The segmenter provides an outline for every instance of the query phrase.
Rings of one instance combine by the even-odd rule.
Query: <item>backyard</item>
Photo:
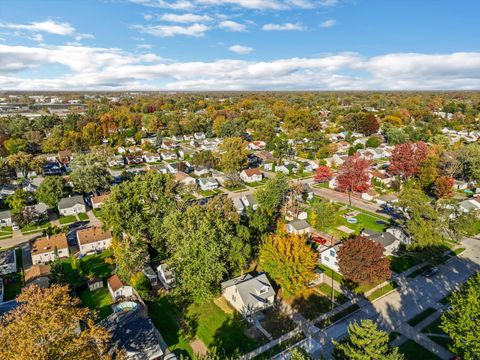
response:
[[[20,293],[24,285],[23,268],[23,256],[22,249],[19,248],[15,250],[16,254],[17,266],[17,271],[16,273],[5,276],[3,280],[4,282],[4,301],[12,300]]]
[[[107,288],[105,286],[104,288],[98,289],[94,291],[90,291],[88,288],[80,292],[78,295],[81,300],[83,305],[88,307],[93,310],[98,310],[98,319],[100,320],[105,318],[111,314],[112,312],[111,304],[113,303],[111,296]]]

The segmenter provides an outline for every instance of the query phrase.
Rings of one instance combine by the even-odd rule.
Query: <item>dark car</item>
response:
[[[426,270],[422,273],[422,275],[428,278],[433,276],[438,272],[438,268],[434,267],[430,268]]]

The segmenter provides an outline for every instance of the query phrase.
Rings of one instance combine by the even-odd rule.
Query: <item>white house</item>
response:
[[[256,210],[258,207],[258,203],[254,197],[253,195],[248,194],[242,196],[241,200],[245,208],[250,207],[254,210]]]
[[[162,159],[166,161],[176,160],[177,158],[177,154],[173,152],[165,151],[160,154]]]
[[[158,277],[165,289],[168,290],[174,286],[175,278],[173,270],[170,266],[165,263],[162,264],[161,264],[157,267],[157,271]]]
[[[12,226],[12,221],[11,212],[8,210],[4,210],[6,211],[0,211],[0,226],[3,227]]]
[[[218,189],[219,185],[216,179],[212,178],[201,178],[197,180],[201,190],[205,191]]]
[[[107,193],[108,194],[105,194],[97,196],[92,196],[91,201],[92,207],[93,209],[97,209],[101,207],[108,198],[111,195]]]
[[[162,159],[160,155],[160,154],[148,152],[143,154],[143,160],[147,163],[153,163],[160,162]]]
[[[117,274],[116,274],[112,276],[107,280],[108,289],[110,293],[110,294],[115,301],[120,298],[125,297],[124,298],[133,296],[133,290],[132,286],[124,285]]]
[[[194,138],[194,139],[198,140],[202,140],[206,139],[205,133],[201,132],[197,132],[193,134]]]
[[[17,267],[16,256],[15,250],[8,250],[0,252],[0,275],[6,275],[11,273],[15,273],[17,271]]]
[[[245,182],[247,183],[258,182],[262,181],[263,177],[263,174],[260,169],[256,168],[251,168],[253,169],[248,169],[242,170],[240,174],[240,178]]]
[[[480,202],[474,199],[466,199],[468,200],[464,200],[459,203],[459,207],[461,211],[466,212],[475,211],[479,211],[480,209]]]
[[[200,166],[197,166],[194,171],[195,176],[199,176],[199,177],[208,175],[210,172],[210,170],[208,168]]]
[[[311,232],[311,228],[310,224],[306,221],[301,219],[297,219],[289,222],[286,224],[286,228],[287,232],[292,234],[299,235],[309,234]]]
[[[250,142],[247,146],[247,149],[250,150],[256,151],[257,150],[262,150],[266,147],[266,143],[263,141],[252,141],[254,142]]]
[[[177,171],[179,172],[175,173],[175,180],[180,183],[186,186],[192,186],[196,184],[196,179],[190,176],[184,172],[180,171]]]
[[[69,255],[69,250],[67,241],[66,236],[63,232],[55,235],[43,237],[37,239],[33,241],[31,251],[32,262],[34,265],[45,264],[55,260],[59,258],[67,258]]]
[[[320,260],[322,264],[328,267],[338,273],[340,273],[340,270],[338,264],[338,258],[337,254],[340,248],[341,248],[341,244],[337,244],[324,250],[320,253]],[[328,276],[328,271],[327,274]]]
[[[60,199],[58,205],[58,209],[60,214],[65,216],[69,215],[73,215],[86,212],[86,208],[84,200],[81,195],[74,196]]]
[[[77,241],[79,245],[80,253],[84,255],[91,253],[95,253],[100,252],[110,247],[111,245],[112,236],[110,231],[105,231],[99,227],[88,227],[90,228],[81,229],[77,231]]]
[[[271,284],[264,273],[254,277],[249,274],[242,275],[238,277],[221,283],[222,293],[223,296],[230,304],[234,308],[245,317],[247,317],[259,311],[267,309],[274,306],[275,292]]]

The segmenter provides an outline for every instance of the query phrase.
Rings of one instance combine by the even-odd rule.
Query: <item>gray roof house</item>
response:
[[[395,253],[398,249],[401,243],[399,239],[389,232],[381,232],[379,233],[375,233],[369,236],[368,238],[375,241],[380,244],[384,247],[384,254],[387,255],[391,255]]]
[[[0,275],[5,275],[16,272],[17,270],[16,255],[15,250],[8,250],[0,252]]]
[[[60,199],[58,206],[59,213],[62,215],[72,215],[80,213],[85,213],[86,210],[85,202],[82,195],[76,195],[78,196],[73,196],[65,198]]]
[[[11,213],[9,210],[4,210],[6,211],[0,211],[0,226],[4,227],[8,226],[12,226],[12,222]]]
[[[299,219],[291,221],[286,225],[287,232],[289,233],[298,235],[307,234],[311,232],[311,228],[310,224],[306,221],[304,220]]]
[[[221,283],[222,293],[223,297],[228,301],[230,305],[245,317],[247,317],[259,311],[272,307],[274,304],[275,292],[270,282],[265,274],[261,274],[254,277],[250,274],[246,274]]]

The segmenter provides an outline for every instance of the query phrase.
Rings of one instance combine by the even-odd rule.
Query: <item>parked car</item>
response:
[[[437,267],[434,267],[430,268],[426,270],[422,273],[422,275],[428,278],[433,276],[438,272],[438,268]]]

